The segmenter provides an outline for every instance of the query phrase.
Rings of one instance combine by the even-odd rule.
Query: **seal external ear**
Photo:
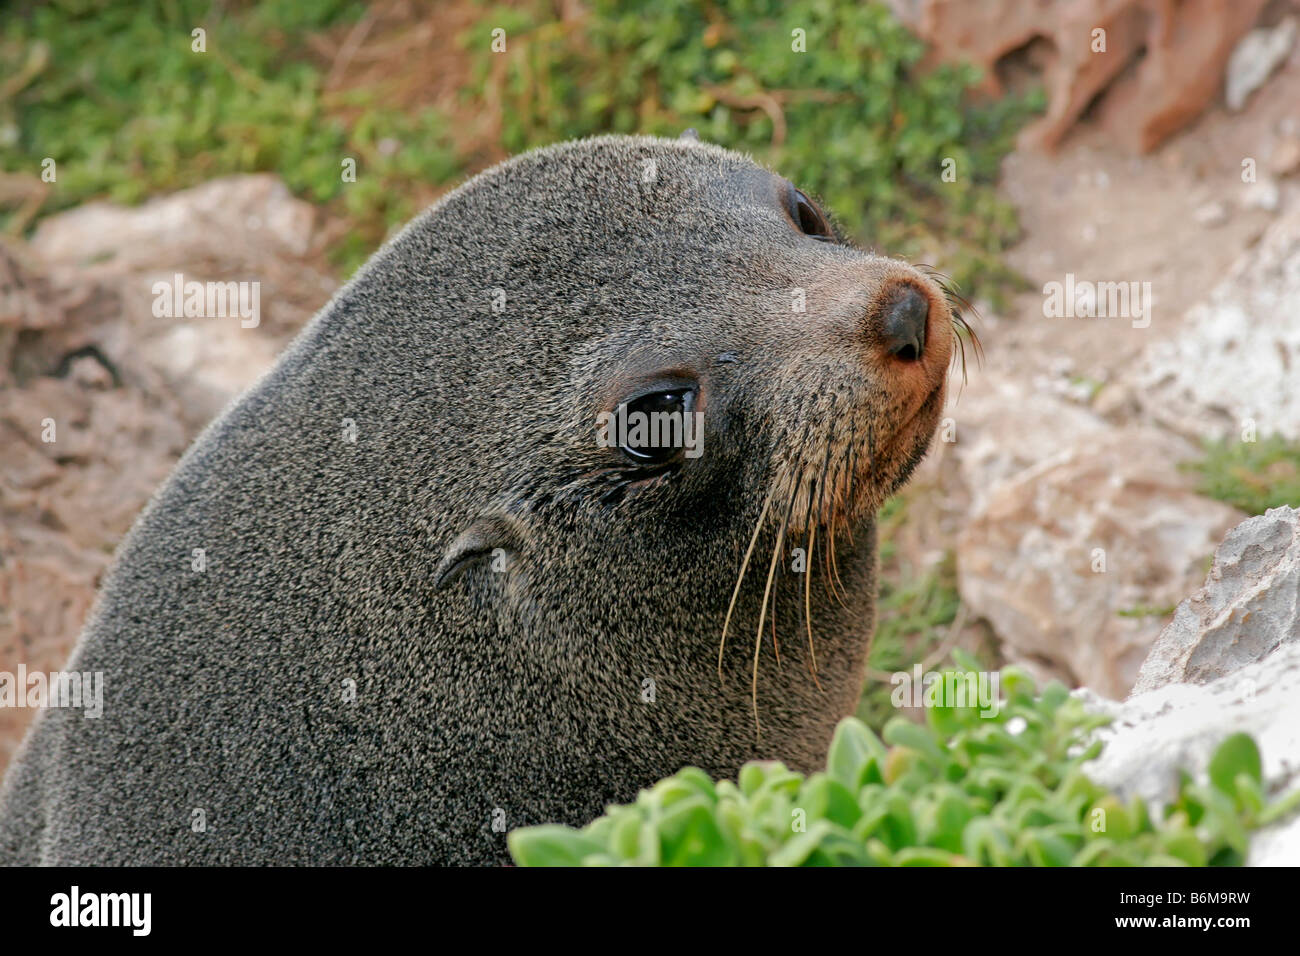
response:
[[[511,555],[517,554],[523,545],[523,533],[517,522],[502,513],[480,516],[453,541],[444,554],[435,573],[434,587],[439,590],[454,580],[477,561],[491,557],[496,550],[500,549]]]

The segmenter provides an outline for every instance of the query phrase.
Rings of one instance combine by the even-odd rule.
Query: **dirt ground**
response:
[[[1260,180],[1267,179],[1270,160],[1283,145],[1300,137],[1300,63],[1294,55],[1238,114],[1217,105],[1150,155],[1136,157],[1116,148],[1086,122],[1078,127],[1058,155],[1018,150],[1004,160],[1002,190],[1016,205],[1026,237],[1007,257],[1036,287],[1018,298],[1003,316],[993,316],[985,337],[991,366],[1021,365],[1054,355],[1072,360],[1075,374],[1105,382],[1153,338],[1175,335],[1185,310],[1205,297],[1233,261],[1258,240],[1274,213],[1250,206],[1252,191],[1268,185],[1242,183],[1242,160],[1255,158]],[[1103,325],[1042,318],[1042,284],[1061,280],[1065,272],[1096,281],[1151,281],[1155,304],[1150,328],[1135,329],[1122,321]],[[1300,184],[1295,178],[1277,180],[1283,206],[1300,194]],[[1198,211],[1221,204],[1225,221],[1208,224],[1197,220]]]

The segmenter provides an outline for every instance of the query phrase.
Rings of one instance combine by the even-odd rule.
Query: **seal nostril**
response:
[[[887,349],[892,355],[909,362],[919,360],[924,352],[929,305],[927,297],[914,287],[909,285],[901,288],[883,307],[881,315],[881,333]]]

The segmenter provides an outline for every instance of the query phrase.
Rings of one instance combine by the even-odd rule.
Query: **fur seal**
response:
[[[47,708],[34,724],[0,790],[0,861],[13,864],[483,864],[507,861],[505,830],[542,821],[579,825],[686,764],[728,777],[747,759],[776,758],[805,771],[821,765],[834,724],[855,707],[874,619],[875,511],[922,457],[939,419],[959,316],[931,275],[842,242],[816,205],[786,180],[738,154],[694,140],[604,136],[531,151],[484,172],[444,197],[384,246],[309,324],[270,371],[200,435],[122,543],[68,668],[103,674],[103,717]],[[692,416],[703,423],[698,456],[643,441],[600,441],[599,416],[628,409]]]

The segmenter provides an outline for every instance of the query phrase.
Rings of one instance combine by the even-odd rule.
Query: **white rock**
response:
[[[1238,731],[1250,734],[1260,748],[1266,793],[1275,796],[1300,786],[1300,644],[1286,644],[1268,657],[1205,685],[1172,684],[1134,697],[1121,704],[1084,693],[1090,707],[1114,716],[1112,724],[1098,733],[1105,744],[1102,754],[1083,768],[1093,780],[1127,799],[1136,794],[1158,807],[1171,801],[1176,794],[1180,770],[1185,770],[1204,782],[1210,757],[1225,737]],[[1292,815],[1253,835],[1248,865],[1300,865],[1300,812]]]
[[[1252,30],[1241,39],[1229,59],[1225,81],[1225,100],[1229,110],[1238,111],[1243,107],[1250,95],[1264,83],[1272,73],[1288,56],[1296,38],[1297,21],[1289,16],[1278,23],[1276,27]]]
[[[956,540],[958,589],[971,614],[989,621],[1008,659],[1112,696],[1126,695],[1162,626],[1164,614],[1202,581],[1204,562],[1227,531],[1241,520],[1241,512],[1195,494],[1177,463],[1197,456],[1196,447],[1166,432],[1144,427],[1103,428],[1091,433],[1073,430],[1073,417],[1060,419],[1052,436],[1039,434],[1035,464],[985,489],[980,506]],[[1014,443],[1002,453],[1015,453]]]
[[[94,280],[114,294],[113,309],[122,319],[105,324],[96,337],[110,355],[138,357],[136,372],[154,371],[179,395],[187,424],[195,428],[207,422],[272,364],[283,345],[286,330],[301,326],[320,303],[322,282],[330,281],[307,256],[313,242],[316,212],[310,204],[293,197],[283,182],[271,174],[228,176],[129,208],[106,202],[90,203],[43,219],[31,243],[32,251],[54,274]],[[179,273],[185,282],[245,282],[257,289],[259,304],[258,324],[245,326],[246,317],[227,307],[227,317],[184,317],[177,306],[169,317],[155,316],[155,283],[171,284]]]
[[[250,240],[249,259],[254,262],[268,254],[300,256],[307,251],[313,232],[315,214],[312,205],[294,198],[281,180],[270,174],[228,176],[129,208],[106,202],[92,202],[42,220],[31,241],[32,252],[52,265],[73,264],[92,266],[109,261],[108,271],[119,271],[127,264],[159,269],[159,249],[193,262],[205,254],[226,261],[241,257],[237,240]]]
[[[1254,208],[1272,212],[1277,211],[1280,206],[1281,193],[1277,182],[1271,179],[1264,178],[1247,185],[1245,193],[1244,205],[1249,208]]]
[[[1105,433],[1110,426],[1087,409],[1016,381],[986,374],[977,388],[965,392],[949,411],[957,424],[958,442],[950,448],[956,458],[962,485],[969,491],[972,503],[970,512],[973,516],[983,510],[989,493],[1003,481],[1044,460],[1065,451],[1076,442],[1088,442]]]
[[[1179,605],[1174,618],[1157,639],[1132,691],[1136,695],[1173,683],[1201,684],[1234,672],[1243,665],[1259,661],[1285,642],[1300,643],[1300,511],[1284,506],[1246,520],[1231,531],[1216,551],[1214,564],[1202,588]]]
[[[1130,377],[1145,412],[1156,421],[1189,436],[1225,437],[1252,423],[1260,436],[1276,433],[1300,441],[1300,209],[1286,211],[1272,223],[1256,246],[1242,254],[1207,299],[1187,312],[1177,335],[1149,346],[1139,358]]]
[[[1228,210],[1225,204],[1221,202],[1215,201],[1199,206],[1193,213],[1193,218],[1198,224],[1209,227],[1214,227],[1224,224],[1228,219]]]

